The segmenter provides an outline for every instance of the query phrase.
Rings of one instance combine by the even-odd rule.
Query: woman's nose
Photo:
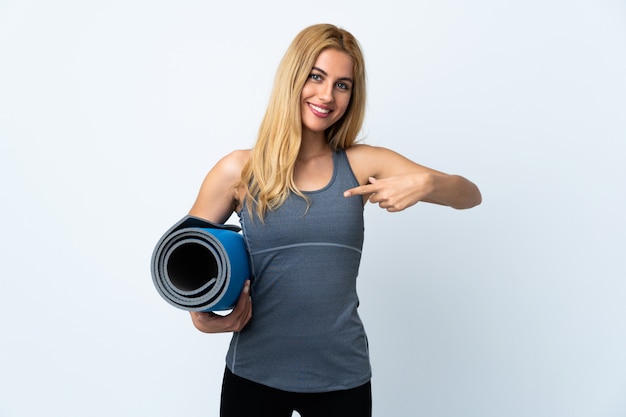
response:
[[[318,97],[321,101],[326,102],[332,102],[334,98],[333,93],[333,87],[332,83],[326,83],[320,84],[318,91]]]

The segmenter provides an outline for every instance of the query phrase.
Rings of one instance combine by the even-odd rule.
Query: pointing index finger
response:
[[[343,196],[346,197],[356,196],[370,194],[374,192],[374,187],[371,183],[366,185],[360,186],[347,190],[343,193]]]

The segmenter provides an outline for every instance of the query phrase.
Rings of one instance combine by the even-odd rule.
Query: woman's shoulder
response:
[[[216,165],[214,169],[215,169],[227,175],[238,176],[240,175],[243,168],[248,161],[250,157],[251,153],[251,149],[244,149],[242,150],[235,150],[229,153],[220,159]]]
[[[249,158],[250,152],[247,150],[237,150],[231,152],[220,159],[213,167],[206,176],[201,186],[199,194],[195,202],[190,211],[190,214],[215,222],[222,223],[226,220],[239,205],[243,194],[242,188],[238,187],[241,177],[241,173],[245,165]]]
[[[251,149],[241,149],[237,150],[233,150],[221,159],[228,163],[245,165],[249,159],[251,154]]]
[[[366,144],[355,144],[345,150],[348,158],[352,164],[369,164],[382,156],[388,150],[385,148],[370,145]]]
[[[215,187],[218,184],[223,184],[229,187],[233,184],[239,183],[241,176],[243,170],[250,157],[250,150],[234,150],[222,157],[212,168],[207,175],[205,183],[210,184],[211,187]]]
[[[378,155],[378,154],[387,150],[386,148],[371,145],[367,144],[359,143],[360,144],[355,144],[345,150],[348,156],[363,157],[369,157]]]
[[[362,143],[357,143],[353,145],[347,148],[346,147],[346,152],[349,153],[353,153],[366,152],[370,151],[374,147],[370,145]]]
[[[361,182],[367,182],[369,177],[389,176],[394,175],[402,171],[406,171],[417,166],[417,165],[396,152],[384,147],[375,146],[364,144],[358,144],[346,149],[346,153],[351,166],[357,177]]]
[[[372,167],[376,160],[380,148],[365,144],[355,144],[345,150],[347,158],[352,169],[360,184],[366,184],[369,177],[373,174]]]

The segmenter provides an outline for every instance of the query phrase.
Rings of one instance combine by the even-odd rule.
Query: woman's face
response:
[[[340,119],[345,113],[351,98],[353,83],[353,61],[346,53],[333,49],[326,49],[320,53],[303,88],[301,98],[301,114],[303,130],[303,134],[312,133],[322,133]]]

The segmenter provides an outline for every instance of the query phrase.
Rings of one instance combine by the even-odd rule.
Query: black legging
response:
[[[236,376],[226,368],[222,388],[220,417],[290,417],[293,411],[297,411],[302,417],[371,417],[372,407],[371,386],[370,382],[356,388],[345,390],[317,393],[298,393],[279,390]]]

